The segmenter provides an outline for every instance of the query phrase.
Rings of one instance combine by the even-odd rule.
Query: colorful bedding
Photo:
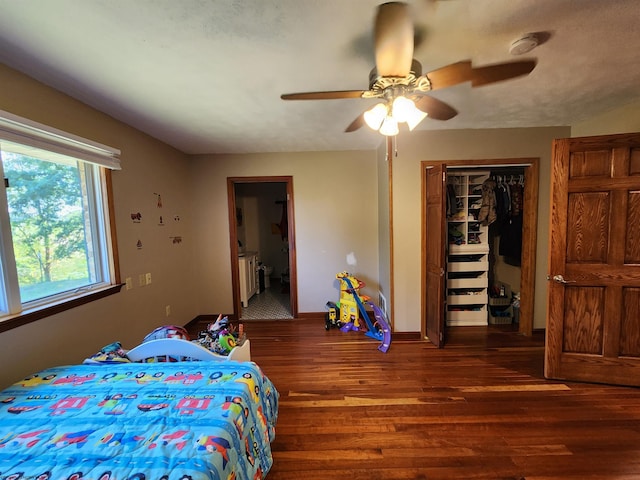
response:
[[[256,364],[249,362],[177,362],[171,363],[96,365],[81,365],[51,368],[22,380],[0,393],[0,479],[147,480],[197,480],[262,479],[272,466],[270,443],[274,438],[278,404],[278,391]]]

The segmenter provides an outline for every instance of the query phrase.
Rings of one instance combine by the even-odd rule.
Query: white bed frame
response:
[[[163,339],[157,339],[142,343],[127,352],[127,356],[131,361],[136,362],[146,360],[151,358],[166,357],[178,358],[180,360],[223,361],[241,361],[239,362],[251,361],[250,346],[250,341],[245,339],[242,345],[234,347],[228,355],[220,355],[213,352],[202,346],[187,340],[175,338],[165,338]]]

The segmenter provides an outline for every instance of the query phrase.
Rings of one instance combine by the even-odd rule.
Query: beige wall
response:
[[[339,294],[336,273],[346,270],[367,284],[362,292],[377,299],[378,283],[378,218],[376,153],[372,151],[344,152],[271,153],[239,155],[207,155],[192,157],[192,194],[195,207],[194,224],[197,234],[198,268],[197,273],[198,311],[202,313],[232,312],[233,306],[227,201],[227,177],[260,176],[292,176],[294,201],[299,313],[324,312],[326,301],[337,301]]]
[[[577,137],[623,133],[640,132],[640,99],[622,107],[602,114],[572,126],[571,131],[571,137]]]
[[[387,315],[393,327],[393,312],[391,307],[393,300],[391,285],[391,251],[390,204],[390,167],[393,163],[393,158],[390,162],[386,155],[386,141],[382,140],[380,145],[376,152],[377,156],[378,182],[378,208],[379,216],[378,221],[379,267],[378,278],[380,291],[384,296],[387,302]],[[373,299],[375,303],[378,303],[379,299],[375,295]]]
[[[195,281],[190,266],[194,239],[190,229],[192,208],[189,186],[188,161],[184,154],[15,71],[0,64],[0,109],[90,139],[118,148],[122,151],[122,170],[113,173],[116,223],[122,280],[129,276],[136,280],[140,273],[152,273],[152,285],[134,288],[42,320],[0,334],[0,387],[42,368],[56,364],[76,363],[108,343],[118,340],[127,348],[140,342],[145,334],[157,326],[170,323],[184,325],[198,314],[192,288]],[[142,212],[143,223],[133,224],[129,216],[135,212]],[[183,242],[175,245],[169,237],[182,234]],[[163,207],[159,210],[155,193],[160,193]],[[165,307],[171,305],[172,315],[165,317]],[[143,249],[135,247],[138,240],[142,241]],[[158,225],[161,213],[165,226]],[[181,216],[179,221],[173,221],[175,215]]]
[[[540,157],[540,171],[538,241],[536,266],[534,328],[544,328],[546,312],[546,281],[551,143],[553,139],[567,137],[570,131],[567,127],[548,128],[418,131],[398,136],[398,156],[393,159],[393,232],[394,252],[393,263],[395,284],[394,289],[394,325],[396,331],[420,332],[421,310],[420,300],[421,284],[421,183],[422,175],[420,162],[430,160],[439,161],[469,159],[520,158]]]

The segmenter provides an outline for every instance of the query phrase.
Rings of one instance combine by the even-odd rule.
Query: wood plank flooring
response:
[[[640,479],[640,389],[600,385],[548,381],[543,378],[543,336],[523,337],[502,326],[452,328],[446,348],[439,350],[422,341],[394,340],[387,354],[377,351],[378,342],[357,332],[324,331],[324,318],[299,320],[243,321],[252,349],[252,357],[274,382],[280,394],[280,410],[273,449],[274,463],[267,480],[463,479],[468,480],[636,480]]]

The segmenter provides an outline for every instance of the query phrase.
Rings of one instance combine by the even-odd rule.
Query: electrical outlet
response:
[[[129,290],[133,288],[133,282],[131,277],[126,277],[125,282],[126,286],[126,290]]]
[[[166,305],[165,309],[166,315],[167,317],[171,315],[171,307],[170,305]]]
[[[146,281],[147,286],[148,285],[152,283],[151,278],[151,273],[146,273],[145,277]]]
[[[139,286],[143,286],[146,285],[146,281],[145,276],[144,274],[139,274],[138,280]]]

